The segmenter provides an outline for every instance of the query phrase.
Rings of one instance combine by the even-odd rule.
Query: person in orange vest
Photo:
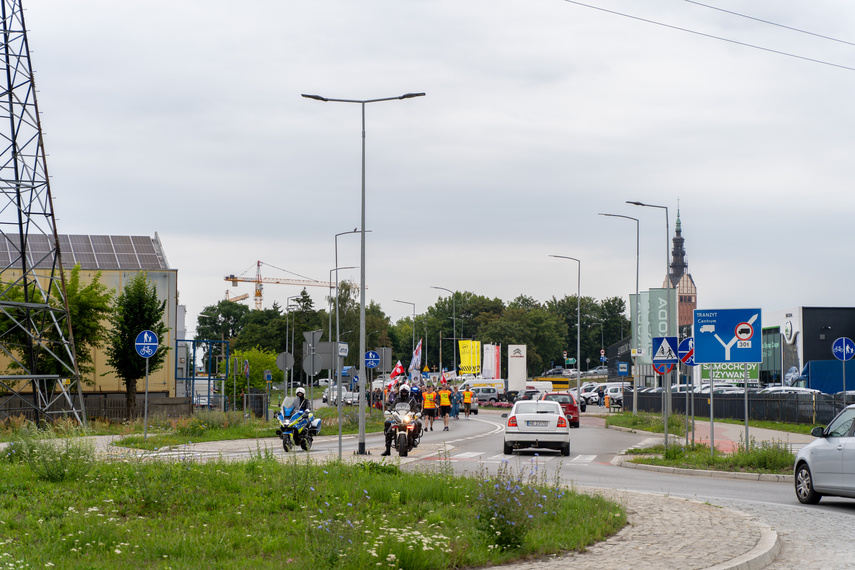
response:
[[[449,431],[448,423],[451,406],[451,396],[452,392],[448,389],[447,384],[443,384],[438,394],[439,398],[440,413],[443,419],[444,426],[443,431]]]
[[[467,386],[463,392],[462,392],[465,417],[467,419],[469,418],[471,410],[471,406],[474,396],[474,392]]]
[[[432,384],[428,384],[427,388],[423,395],[423,416],[429,424],[429,428],[425,426],[425,431],[429,430],[433,432],[433,425],[436,414],[436,408],[437,404],[436,400],[437,394],[434,390]]]

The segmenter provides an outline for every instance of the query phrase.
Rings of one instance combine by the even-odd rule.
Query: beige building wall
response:
[[[164,319],[168,331],[165,338],[159,338],[161,349],[168,347],[170,350],[163,367],[159,371],[149,374],[149,392],[168,392],[169,397],[175,396],[175,370],[176,364],[175,341],[177,328],[178,308],[177,270],[172,269],[150,270],[139,270],[107,269],[97,270],[81,269],[80,274],[81,286],[90,283],[97,273],[101,271],[101,283],[114,291],[114,301],[127,284],[137,273],[146,272],[150,282],[154,283],[158,297],[161,301],[166,300]],[[88,393],[125,393],[125,383],[119,379],[107,363],[107,357],[102,348],[93,352],[94,373],[84,377],[83,392]],[[145,388],[145,378],[137,382],[137,389],[141,394]],[[9,358],[0,357],[0,368],[5,369],[9,363]],[[21,273],[8,269],[10,281]],[[22,384],[16,388],[26,392],[26,387]]]

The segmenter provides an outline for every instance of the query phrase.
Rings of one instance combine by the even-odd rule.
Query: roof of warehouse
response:
[[[156,232],[154,237],[144,236],[88,235],[58,235],[63,267],[70,269],[78,263],[82,269],[118,270],[163,270],[169,268],[159,237]],[[27,257],[29,266],[46,267],[51,264],[51,237],[41,234],[31,234],[27,241]],[[4,239],[0,239],[0,267],[15,267],[20,257],[19,234],[3,234]]]

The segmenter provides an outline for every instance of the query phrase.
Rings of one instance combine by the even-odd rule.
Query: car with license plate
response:
[[[517,400],[508,416],[504,430],[503,452],[507,455],[512,454],[515,449],[532,448],[558,450],[563,456],[569,456],[570,450],[569,422],[558,402],[549,400]]]
[[[580,411],[574,396],[570,393],[554,392],[541,394],[540,400],[548,400],[558,402],[564,413],[572,428],[579,428],[580,422],[579,418]]]
[[[817,504],[823,496],[834,496],[855,498],[855,405],[849,405],[838,414],[826,428],[817,427],[810,433],[817,439],[801,449],[796,456],[794,471],[795,494],[800,502],[806,504]]]

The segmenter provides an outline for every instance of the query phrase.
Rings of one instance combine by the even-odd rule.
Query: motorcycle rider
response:
[[[417,401],[410,396],[410,388],[406,383],[400,386],[397,399],[396,398],[394,409],[398,409],[398,406],[405,404],[409,406],[410,411],[414,413],[418,411],[419,405]],[[389,416],[384,423],[385,450],[380,456],[387,456],[391,455],[391,448],[393,435],[390,428],[391,428],[392,419]],[[420,419],[415,419],[413,438],[417,441],[420,436],[422,427]]]
[[[302,386],[296,389],[296,396],[298,400],[298,403],[295,411],[299,411],[306,412],[309,410],[309,401],[305,397],[305,390]]]

